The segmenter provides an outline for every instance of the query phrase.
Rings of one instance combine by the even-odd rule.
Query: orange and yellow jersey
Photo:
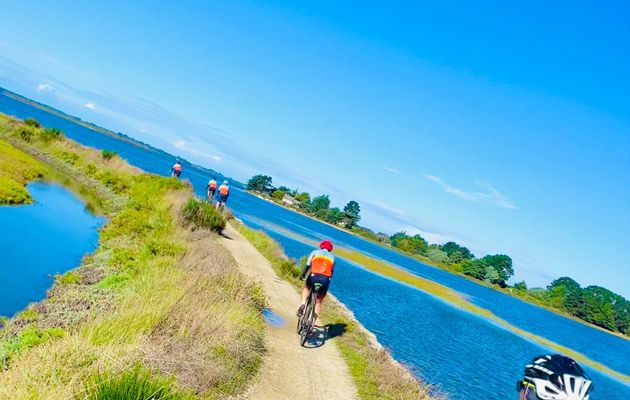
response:
[[[222,196],[228,196],[229,194],[229,187],[226,185],[224,184],[219,187],[219,194]]]
[[[311,252],[307,261],[307,265],[310,267],[310,273],[322,275],[329,277],[332,277],[334,270],[335,263],[335,259],[334,255],[330,252],[324,249],[318,249]]]
[[[216,180],[210,180],[208,183],[208,188],[214,190],[216,190],[217,186],[217,184]]]

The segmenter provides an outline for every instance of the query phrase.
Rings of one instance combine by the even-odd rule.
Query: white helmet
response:
[[[526,400],[589,400],[589,396],[593,387],[592,382],[580,366],[573,360],[567,357],[560,355],[547,355],[534,358],[531,364],[526,365],[525,370],[525,375],[522,381],[517,382],[517,390],[523,391]]]

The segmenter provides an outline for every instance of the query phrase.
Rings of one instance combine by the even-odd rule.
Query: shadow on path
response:
[[[346,332],[347,328],[347,324],[343,323],[338,323],[336,324],[328,324],[324,326],[316,326],[308,337],[306,342],[304,346],[306,348],[317,348],[323,346],[327,341],[336,337],[340,337]]]

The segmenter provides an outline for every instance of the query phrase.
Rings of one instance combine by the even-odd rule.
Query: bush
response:
[[[196,198],[190,198],[182,208],[182,215],[186,225],[196,228],[206,228],[218,233],[221,233],[225,227],[226,223],[225,219],[222,216],[210,203]]]
[[[171,400],[190,399],[192,397],[176,391],[175,386],[174,379],[165,378],[154,375],[138,366],[133,369],[117,376],[112,373],[103,374],[99,374],[93,377],[88,384],[86,390],[89,394],[87,398],[91,400],[111,400],[134,399]]]
[[[109,160],[117,156],[117,153],[113,151],[107,150],[102,150],[101,154],[102,154],[103,159],[108,160]]]
[[[56,128],[47,128],[40,131],[40,139],[46,142],[49,142],[60,139],[63,135],[62,131]]]
[[[41,127],[41,125],[36,119],[32,118],[26,118],[24,121],[25,124],[32,127],[39,128]]]

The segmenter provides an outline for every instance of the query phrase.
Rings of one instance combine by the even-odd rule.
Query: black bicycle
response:
[[[315,321],[315,307],[317,296],[321,292],[323,285],[319,283],[314,283],[310,291],[303,311],[301,315],[298,319],[297,330],[298,335],[300,335],[300,345],[304,346],[310,334],[312,333]]]

